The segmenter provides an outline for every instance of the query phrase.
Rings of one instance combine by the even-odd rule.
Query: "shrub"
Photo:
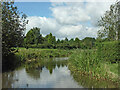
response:
[[[118,57],[120,56],[119,51],[120,42],[116,41],[111,41],[107,42],[104,42],[98,43],[97,50],[99,59],[104,61],[115,62],[119,61],[120,58]]]

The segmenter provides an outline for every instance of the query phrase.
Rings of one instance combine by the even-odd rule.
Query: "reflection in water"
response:
[[[94,79],[90,77],[92,76],[88,75],[82,74],[80,72],[71,70],[71,74],[76,82],[78,82],[78,84],[84,87],[89,88],[117,88],[119,87],[112,82],[105,80],[96,80],[94,77]]]
[[[41,67],[37,68],[28,68],[30,69],[26,68],[26,73],[32,78],[36,79],[36,80],[40,78],[40,73],[42,70],[42,68]]]
[[[2,74],[2,85],[3,89],[5,87],[11,88],[12,86],[12,82],[13,84],[15,80],[13,79],[14,73],[12,72],[10,73],[6,73]]]
[[[81,75],[78,73],[73,73],[73,71],[68,69],[68,64],[67,66],[68,61],[64,59],[64,60],[56,58],[52,60],[48,60],[45,62],[38,61],[32,62],[28,62],[23,66],[15,70],[10,72],[6,72],[2,74],[2,87],[5,88],[76,88],[89,87],[87,88],[95,87],[99,88],[100,87],[115,87],[112,83],[104,81],[97,81],[93,80],[87,76],[83,75]]]
[[[40,78],[40,73],[44,67],[48,68],[46,69],[50,71],[49,72],[51,75],[53,71],[56,67],[57,65],[59,69],[60,65],[63,66],[61,67],[67,66],[67,61],[59,61],[51,60],[42,64],[39,63],[41,62],[36,62],[26,63],[25,68],[27,73],[31,78],[38,79]]]
[[[4,80],[3,84],[3,88],[9,87],[9,88],[13,87],[11,88],[71,88],[69,87],[74,88],[82,87],[80,86],[75,82],[70,74],[70,70],[69,72],[67,65],[67,60],[63,60],[57,61],[54,59],[55,60],[50,60],[47,62],[41,64],[37,62],[26,63],[24,67],[18,70],[16,70],[12,72],[3,73],[3,82]],[[7,74],[9,74],[12,76],[7,76]]]
[[[58,61],[67,60],[70,58],[66,57],[58,58],[57,57],[52,60]]]

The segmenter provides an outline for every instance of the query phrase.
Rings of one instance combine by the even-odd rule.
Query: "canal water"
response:
[[[28,70],[27,66],[23,66],[14,70],[15,71],[6,72],[2,74],[3,81],[2,82],[2,87],[5,88],[82,88],[82,86],[78,85],[76,81],[74,80],[66,63],[68,58],[66,57],[64,58],[54,58],[54,60],[58,61],[52,64],[48,64],[44,65],[41,67],[40,66],[38,67],[30,66]]]
[[[49,62],[44,63],[37,61],[39,62],[29,62],[18,67],[11,71],[9,71],[2,73],[2,88],[116,88],[116,84],[115,86],[114,83],[108,81],[98,80],[100,81],[93,80],[87,76],[83,75],[82,76],[78,73],[77,72],[75,73],[69,70],[68,62],[68,58],[66,57],[62,58],[54,58],[50,60],[47,61]]]

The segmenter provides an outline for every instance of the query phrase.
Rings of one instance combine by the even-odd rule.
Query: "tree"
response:
[[[52,34],[51,32],[48,36],[48,43],[51,44],[55,44],[56,42],[56,37],[52,35]]]
[[[68,41],[71,43],[75,42],[74,41],[74,39],[72,38]]]
[[[76,37],[75,40],[76,43],[80,43],[78,42],[80,41],[78,37]]]
[[[60,43],[60,39],[58,39],[57,42],[58,45]]]
[[[68,42],[68,38],[66,36],[65,41],[66,42]]]
[[[28,22],[26,19],[27,16],[26,15],[19,12],[16,6],[14,6],[14,2],[3,2],[1,3],[2,7],[2,54],[3,56],[7,56],[10,55],[10,54],[15,52],[15,49],[12,49],[12,47],[18,46],[21,42],[23,38],[24,35],[23,34],[24,29],[25,31],[25,27]]]
[[[120,14],[119,9],[120,11],[120,6],[119,2],[116,3],[110,6],[110,10],[106,11],[106,14],[105,12],[104,17],[103,15],[99,21],[98,20],[98,25],[102,27],[102,29],[98,31],[98,38],[105,39],[103,38],[108,38],[110,40],[118,40],[118,38],[120,30],[119,31],[120,27]]]
[[[26,44],[37,44],[37,46],[39,42],[42,42],[39,40],[42,40],[42,35],[40,33],[40,28],[34,27],[36,28],[32,28],[26,35]]]
[[[61,43],[64,43],[64,40],[61,40]]]
[[[48,37],[48,43],[51,44],[52,44],[52,33],[50,33]]]
[[[96,42],[95,38],[87,37],[83,39],[82,42],[82,46],[84,46],[84,48],[92,48],[95,44],[95,40]]]
[[[44,36],[43,38],[42,33],[41,35],[40,33],[38,42],[41,44],[43,44],[44,40]]]
[[[75,43],[77,48],[80,48],[80,41],[78,37],[75,38]]]

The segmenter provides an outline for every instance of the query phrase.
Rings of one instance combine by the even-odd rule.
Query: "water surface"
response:
[[[29,62],[25,64],[20,66],[21,67],[16,68],[12,71],[2,73],[2,87],[5,88],[84,88],[116,88],[116,85],[114,83],[107,81],[99,80],[99,81],[91,79],[89,76],[82,75],[78,72],[71,70],[68,65],[68,58],[66,57],[62,58],[53,58],[49,60],[45,61],[47,62],[42,63],[40,59],[40,61]]]
[[[44,65],[41,67],[42,66],[37,67],[33,66],[26,66],[22,67],[10,72],[6,72],[2,74],[3,78],[3,88],[79,88],[83,87],[79,85],[78,84],[73,78],[71,74],[69,69],[68,68],[67,63],[64,61],[62,62],[58,62],[57,64],[57,62]],[[65,60],[69,59],[66,57],[64,58],[54,58],[54,60],[58,61],[58,60],[60,61]]]

